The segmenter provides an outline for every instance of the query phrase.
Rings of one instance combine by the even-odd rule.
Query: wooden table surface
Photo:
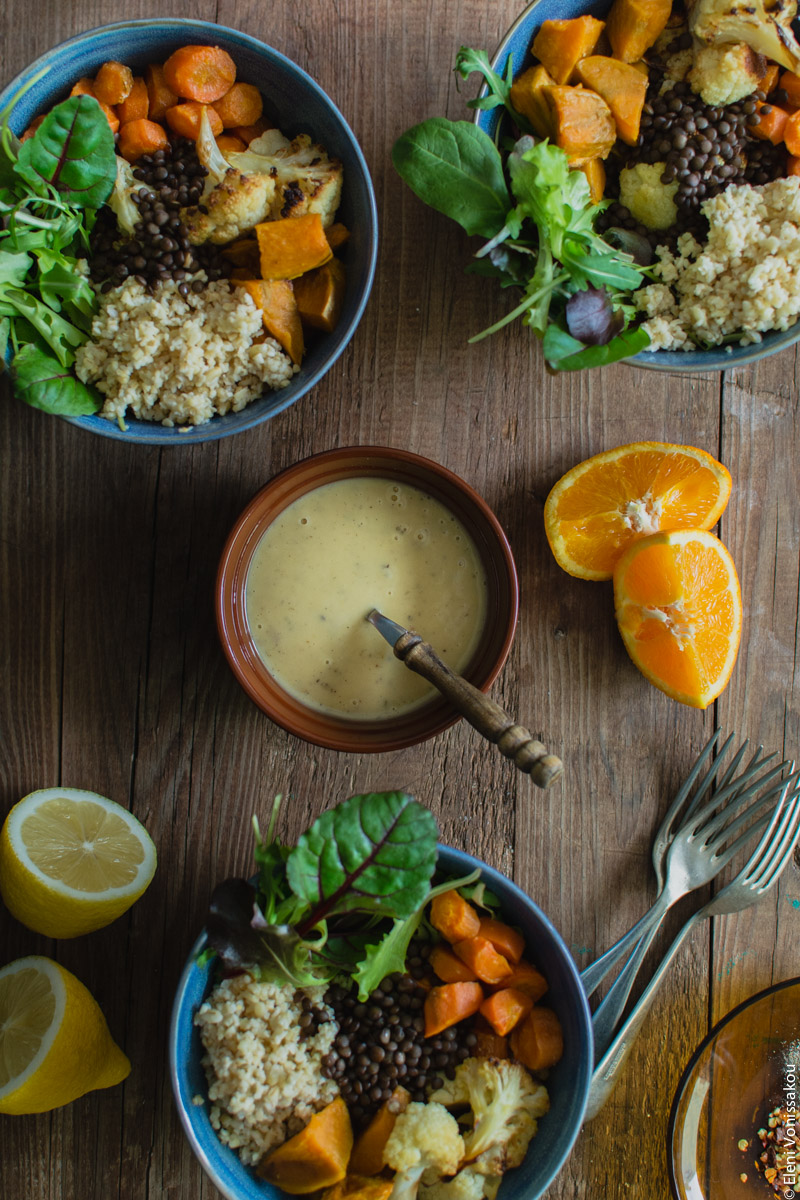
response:
[[[29,953],[51,954],[90,986],[134,1066],[127,1083],[38,1118],[0,1117],[0,1193],[5,1200],[206,1200],[218,1197],[184,1139],[172,1101],[165,1055],[173,992],[214,881],[250,868],[250,813],[266,814],[276,791],[289,796],[283,833],[294,836],[321,810],[357,791],[405,786],[436,813],[444,840],[474,853],[513,877],[555,921],[581,967],[614,941],[652,901],[651,837],[679,782],[716,724],[790,755],[800,749],[800,676],[797,657],[800,518],[797,350],[724,375],[669,375],[620,366],[578,375],[547,376],[536,341],[519,325],[472,347],[466,338],[504,314],[508,297],[463,272],[470,246],[456,228],[420,204],[392,171],[389,149],[400,131],[428,116],[470,117],[450,69],[460,44],[493,49],[520,9],[515,0],[312,0],[307,4],[198,0],[184,11],[261,37],[311,73],[345,113],[362,145],[375,182],[381,231],[378,271],[367,312],[350,346],[321,384],[289,410],[250,433],[186,449],[133,447],[89,435],[3,395],[0,416],[0,816],[29,791],[59,783],[92,789],[129,806],[157,841],[160,865],[152,887],[131,912],[105,931],[61,944],[32,934],[0,910],[0,964]],[[564,783],[542,794],[462,724],[424,745],[385,756],[340,755],[304,744],[271,723],[238,688],[217,644],[211,604],[216,563],[232,522],[254,492],[277,471],[313,452],[356,443],[402,446],[439,460],[482,492],[507,530],[518,563],[523,599],[516,643],[493,694],[565,760]],[[642,438],[686,442],[705,448],[730,466],[735,486],[720,529],[742,577],[745,632],[729,688],[706,713],[679,706],[648,684],[628,659],[614,625],[611,586],[572,580],[555,565],[544,536],[541,507],[551,485],[571,465],[605,448]],[[665,1136],[671,1098],[685,1062],[711,1023],[752,992],[799,972],[800,873],[797,862],[759,907],[701,928],[684,948],[612,1101],[584,1131],[549,1196],[666,1196]],[[37,55],[73,33],[111,20],[163,15],[155,0],[37,2],[6,0],[0,22],[0,76],[4,84]]]

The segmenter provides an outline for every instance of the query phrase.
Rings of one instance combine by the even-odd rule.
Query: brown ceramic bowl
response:
[[[336,750],[354,752],[388,752],[424,741],[447,728],[460,718],[443,698],[437,696],[407,714],[376,721],[341,719],[309,708],[285,691],[272,677],[258,653],[247,624],[245,604],[246,579],[254,552],[266,528],[294,500],[323,485],[350,477],[382,477],[417,487],[443,503],[464,525],[478,549],[487,578],[487,619],[479,645],[464,675],[483,692],[490,688],[508,657],[517,624],[519,595],[517,574],[511,550],[500,523],[480,496],[463,480],[439,464],[404,450],[385,447],[351,447],[328,451],[299,462],[276,476],[256,495],[237,520],[224,549],[217,576],[216,609],[219,637],[235,676],[253,701],[276,723],[305,741]]]

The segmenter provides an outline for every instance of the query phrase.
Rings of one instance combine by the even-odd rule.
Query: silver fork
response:
[[[735,913],[752,905],[777,883],[800,838],[800,787],[795,776],[783,785],[781,796],[770,821],[755,850],[737,876],[690,918],[681,929],[631,1013],[600,1059],[593,1073],[585,1119],[589,1120],[599,1112],[611,1094],[667,969],[686,938],[699,923],[711,917]]]
[[[704,748],[678,792],[657,833],[653,849],[653,863],[660,889],[654,905],[620,940],[580,974],[587,996],[592,993],[620,960],[653,926],[657,926],[673,903],[688,892],[707,883],[728,862],[716,860],[710,875],[706,875],[713,853],[733,828],[729,826],[710,849],[705,843],[726,822],[733,812],[791,765],[787,759],[764,773],[763,768],[775,758],[775,753],[761,759],[761,746],[739,778],[733,778],[749,743],[745,741],[726,770],[712,799],[699,809],[700,802],[709,796],[724,756],[733,739],[733,733],[727,738],[719,754],[699,784],[688,805],[683,809],[688,795],[715,746],[721,732],[717,730]],[[702,842],[697,845],[697,835],[702,827],[706,831]],[[679,815],[683,821],[676,829]],[[712,826],[715,813],[718,819]]]

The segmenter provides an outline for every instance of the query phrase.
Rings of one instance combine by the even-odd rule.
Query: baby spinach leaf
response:
[[[502,229],[511,206],[500,154],[489,137],[470,122],[453,122],[443,118],[432,118],[409,129],[396,142],[392,151],[392,161],[399,175],[422,201],[459,223],[468,234],[491,238]]]
[[[642,327],[624,330],[605,345],[587,347],[554,324],[550,324],[546,330],[543,341],[543,351],[549,366],[556,371],[586,369],[610,364],[645,350],[650,343],[649,337]]]
[[[301,837],[286,862],[287,878],[294,894],[312,908],[298,925],[298,932],[304,936],[326,918],[335,913],[358,911],[407,918],[425,901],[436,862],[436,823],[431,813],[406,793],[392,792],[354,796],[321,816]]]
[[[116,163],[113,137],[107,120],[97,101],[90,96],[76,96],[56,105],[46,117],[33,136],[20,145],[15,170],[38,195],[47,196],[52,187],[73,205],[84,208],[98,208],[109,196],[116,178]]]
[[[19,288],[8,287],[3,289],[0,299],[0,313],[11,315],[16,312],[27,319],[44,339],[55,354],[61,366],[66,367],[71,365],[74,360],[74,350],[86,340],[85,334],[56,313],[49,307],[29,292],[23,291]]]
[[[16,393],[25,403],[48,413],[63,416],[89,415],[97,412],[101,406],[99,395],[84,385],[54,358],[30,343],[21,347],[12,360],[12,374]]]

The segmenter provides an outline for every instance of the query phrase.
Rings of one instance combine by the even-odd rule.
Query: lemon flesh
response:
[[[29,928],[51,937],[72,937],[104,927],[127,910],[149,885],[156,867],[156,850],[144,827],[124,807],[94,793],[65,788],[40,790],[24,798],[11,810],[0,833],[0,894],[11,913]]]
[[[0,970],[0,1113],[19,1115],[48,1111],[66,1104],[92,1090],[113,1086],[126,1078],[130,1070],[130,1062],[112,1039],[100,1008],[85,986],[65,968],[45,957],[31,956],[11,963]]]

